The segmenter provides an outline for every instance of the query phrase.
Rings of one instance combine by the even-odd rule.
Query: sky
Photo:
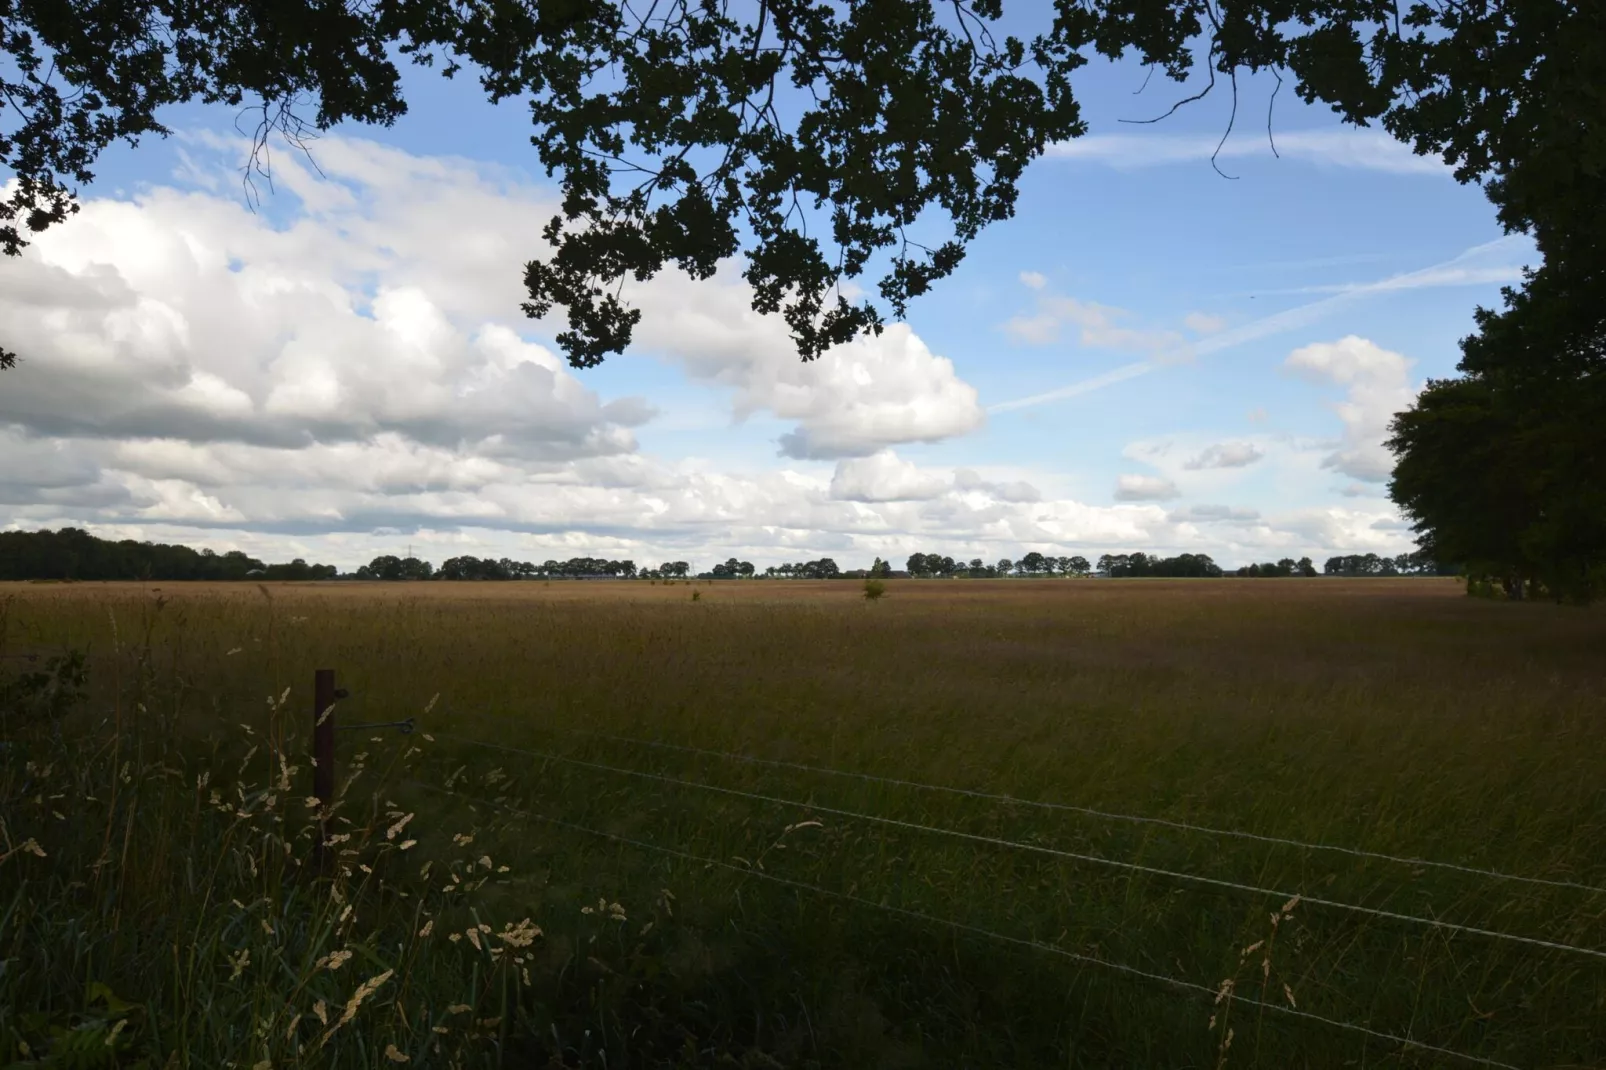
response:
[[[830,555],[845,569],[932,551],[962,559],[1133,552],[1208,553],[1220,564],[1412,549],[1411,531],[1387,498],[1387,423],[1432,378],[1453,375],[1459,340],[1536,254],[1526,236],[1503,234],[1483,194],[1375,129],[1356,129],[1281,92],[1267,124],[1270,84],[1241,81],[1238,116],[1212,167],[1233,103],[1223,92],[1145,125],[1188,91],[1127,63],[1086,67],[1076,84],[1090,132],[1053,148],[1025,174],[1015,217],[983,231],[957,272],[911,305],[907,321],[801,364],[779,319],[754,315],[736,262],[702,283],[671,272],[625,291],[644,314],[632,347],[594,370],[572,371],[555,349],[562,313],[537,322],[522,315],[522,265],[538,253],[556,198],[535,157],[523,108],[486,104],[471,81],[408,70],[409,114],[392,128],[337,127],[301,154],[274,146],[271,179],[249,196],[240,179],[246,152],[231,110],[184,106],[162,114],[175,136],[107,152],[76,216],[0,266],[0,341],[25,359],[0,379],[0,435],[11,461],[0,481],[0,526],[60,527],[354,567],[382,553],[555,559],[574,556],[689,561],[699,570],[732,556],[764,566]]]

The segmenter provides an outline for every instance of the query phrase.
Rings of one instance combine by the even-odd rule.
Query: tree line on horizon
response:
[[[106,540],[74,527],[56,531],[0,532],[0,580],[196,580],[229,581],[261,580],[476,581],[578,579],[769,579],[1090,577],[1312,577],[1319,575],[1310,557],[1253,564],[1228,572],[1207,555],[1186,553],[1171,557],[1141,552],[1102,555],[1095,563],[1080,555],[1058,557],[1030,551],[1017,560],[1005,558],[989,565],[979,558],[966,561],[935,553],[912,553],[901,571],[877,556],[869,569],[844,570],[831,558],[769,566],[760,572],[752,563],[732,558],[695,574],[687,561],[669,561],[641,568],[634,561],[589,557],[533,562],[459,555],[445,560],[439,567],[413,556],[381,555],[348,574],[333,565],[310,564],[302,559],[271,565],[237,550],[225,552],[132,540]],[[1374,554],[1331,556],[1320,573],[1329,576],[1380,576],[1454,574],[1457,570],[1442,567],[1419,551],[1391,557]]]

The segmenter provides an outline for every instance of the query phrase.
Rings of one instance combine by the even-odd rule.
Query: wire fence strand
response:
[[[845,818],[1127,871],[1276,899],[1292,899],[1296,893],[1077,852],[832,807],[816,803],[761,794],[575,758],[559,754],[489,742],[438,731],[435,736],[490,750],[530,757],[776,805],[789,806]],[[1431,928],[1446,933],[1473,936],[1606,960],[1606,951],[1323,898],[1299,894],[1300,903]]]
[[[489,800],[481,799],[410,778],[402,783],[573,831],[579,832],[707,867],[715,867],[809,893],[838,900],[966,934],[1047,953],[1086,966],[1097,967],[1125,975],[1166,985],[1192,994],[1221,998],[1222,989],[1087,955],[1031,939],[1008,935],[962,922],[899,907],[757,870],[597,829]],[[1230,998],[1235,1002],[1415,1050],[1501,1070],[1520,1070],[1515,1065],[1436,1045],[1268,1001],[1233,993]]]
[[[954,795],[1022,807],[1069,813],[1115,821],[1164,827],[1186,832],[1233,838],[1306,850],[1338,853],[1353,857],[1386,862],[1414,868],[1431,868],[1491,879],[1606,895],[1606,887],[1571,881],[1512,874],[1501,871],[1408,856],[1395,855],[1334,844],[1305,841],[1148,816],[1130,814],[1059,802],[1024,799],[1009,795],[943,785],[936,785],[873,774],[656,741],[572,729],[567,734],[629,745],[684,753],[747,764],[752,764],[892,786]]]

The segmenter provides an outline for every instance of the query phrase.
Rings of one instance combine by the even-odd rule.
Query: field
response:
[[[7,655],[86,650],[86,698],[60,731],[10,724],[0,774],[0,889],[0,968],[0,1066],[48,1027],[108,1030],[123,1065],[363,1065],[948,1067],[1606,1065],[1606,844],[1606,617],[1597,611],[1467,599],[1456,580],[895,581],[872,603],[853,582],[170,585],[11,585],[3,595]],[[342,732],[338,752],[350,852],[332,898],[306,876],[311,841],[292,830],[307,792],[312,673],[332,667],[351,695],[336,706],[337,725],[416,717],[420,732]],[[384,977],[346,1025],[329,1029],[361,980]],[[231,831],[273,811],[274,844]],[[495,944],[491,932],[528,918],[544,932]],[[145,1010],[119,1016],[88,981]],[[340,945],[357,955],[342,971],[326,965]]]

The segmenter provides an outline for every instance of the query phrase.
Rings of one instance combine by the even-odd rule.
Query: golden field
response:
[[[507,1065],[685,1065],[944,1066],[1467,1065],[1452,1052],[1514,1066],[1606,1064],[1606,954],[1606,813],[1606,617],[1597,611],[1469,599],[1452,579],[892,581],[873,603],[850,581],[6,585],[7,653],[87,651],[87,703],[71,722],[81,740],[155,733],[219,763],[261,740],[293,757],[306,752],[313,668],[333,668],[351,694],[336,710],[338,724],[417,717],[420,735],[341,733],[340,769],[382,827],[390,810],[412,812],[418,852],[441,851],[467,827],[507,874],[484,888],[485,909],[542,926],[541,957],[494,1052]],[[616,958],[586,953],[599,897],[629,917],[605,932]],[[331,1041],[308,1065],[368,1065]],[[1490,871],[1506,877],[1373,857],[1380,854]],[[623,937],[650,914],[652,935]]]

